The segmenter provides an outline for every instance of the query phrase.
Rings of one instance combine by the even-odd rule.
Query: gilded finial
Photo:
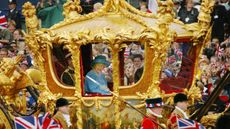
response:
[[[36,15],[36,10],[35,6],[33,6],[30,2],[26,2],[23,6],[22,13],[25,17],[26,27],[28,32],[31,33],[29,32],[34,32],[39,28],[39,24],[38,19]]]

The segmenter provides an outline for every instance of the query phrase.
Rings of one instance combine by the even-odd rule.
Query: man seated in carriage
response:
[[[67,58],[68,66],[62,74],[61,77],[62,82],[67,85],[70,86],[74,86],[75,85],[74,70],[72,61],[71,56],[72,56],[71,53],[70,53],[65,56],[66,60]]]
[[[109,66],[110,64],[106,59],[106,57],[102,55],[98,55],[93,61],[91,64],[92,70],[90,70],[87,74],[85,78],[84,90],[86,94],[89,93],[94,93],[104,95],[110,95],[109,89],[107,84],[107,80],[106,80],[105,76],[102,71],[103,71],[104,68]]]

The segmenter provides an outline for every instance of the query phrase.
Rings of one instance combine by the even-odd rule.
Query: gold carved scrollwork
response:
[[[63,15],[65,16],[65,20],[70,20],[77,19],[80,15],[80,14],[82,11],[82,9],[80,5],[80,0],[73,0],[75,1],[71,0],[68,0],[63,6],[64,10]]]
[[[203,0],[201,5],[200,12],[198,18],[198,23],[194,23],[186,25],[185,24],[185,28],[189,31],[193,32],[193,40],[192,38],[193,44],[197,46],[196,55],[198,55],[198,57],[200,57],[202,53],[203,49],[205,46],[207,42],[209,42],[211,34],[211,29],[210,25],[211,19],[211,15],[210,15],[213,9],[215,2],[214,0]],[[194,75],[193,78],[196,78],[197,76],[198,80],[200,76],[200,72],[201,72],[198,65],[199,58],[196,58],[195,63]],[[193,81],[190,89],[198,89],[197,88],[196,83],[196,79],[193,79]],[[193,94],[197,94],[199,92],[190,92]],[[196,97],[199,101],[199,95],[196,95],[195,99]],[[190,90],[192,91],[194,90]],[[199,93],[201,93],[200,91]]]
[[[52,38],[53,34],[51,32],[44,30],[40,31],[37,31],[33,33],[27,34],[25,36],[25,41],[30,50],[35,64],[34,64],[41,72],[42,77],[41,82],[39,82],[38,90],[42,92],[41,93],[39,99],[38,98],[39,103],[41,103],[45,104],[48,110],[48,111],[53,112],[55,107],[55,102],[54,102],[59,95],[53,95],[47,86],[46,74],[44,66],[44,63],[43,52],[46,50],[47,46],[52,47],[52,43],[53,39]]]

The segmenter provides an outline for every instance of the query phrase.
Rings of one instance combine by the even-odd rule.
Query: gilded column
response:
[[[81,91],[82,91],[81,86],[81,78],[80,63],[80,46],[75,47],[77,48],[72,57],[73,65],[74,63],[75,73],[75,96],[77,96],[77,99],[75,103],[76,104],[77,112],[76,114],[77,118],[77,127],[78,129],[82,129],[83,128],[82,113],[82,104],[81,100],[82,96]]]
[[[81,85],[81,79],[80,62],[80,44],[77,44],[75,40],[73,40],[69,37],[68,41],[65,46],[66,46],[71,53],[72,54],[71,59],[72,57],[72,61],[75,71],[74,78],[75,76],[75,95],[77,99],[74,103],[74,108],[76,108],[76,111],[77,123],[72,123],[74,128],[78,127],[76,128],[81,129],[83,128],[82,124],[83,126],[82,117],[82,105],[81,98],[82,100],[82,95],[81,90],[82,92]]]
[[[113,79],[113,87],[114,93],[118,95],[119,97],[119,91],[120,81],[120,77],[119,62],[120,64],[119,57],[119,44],[112,44],[110,45],[114,45],[110,47],[113,48],[112,51],[112,55],[113,59],[112,59],[113,75],[112,73]],[[115,127],[116,129],[120,129],[121,125],[120,103],[121,103],[119,99],[116,96],[114,103],[115,103],[114,107],[115,105]]]
[[[149,97],[157,97],[161,96],[161,93],[159,87],[159,77],[161,72],[162,66],[162,62],[165,62],[167,53],[167,50],[172,42],[174,41],[174,37],[176,36],[176,33],[172,31],[170,31],[169,26],[171,22],[173,22],[174,17],[173,6],[174,5],[172,1],[173,0],[169,0],[165,1],[162,1],[157,4],[159,4],[158,13],[158,18],[159,16],[157,23],[157,29],[155,29],[155,32],[153,31],[152,35],[157,35],[156,37],[151,40],[149,40],[149,43],[151,47],[154,51],[153,67],[154,67],[153,72],[153,80],[152,84],[148,90],[147,92]]]

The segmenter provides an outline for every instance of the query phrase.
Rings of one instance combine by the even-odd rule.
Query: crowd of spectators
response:
[[[203,51],[202,57],[201,58],[199,62],[199,69],[201,70],[201,74],[199,79],[198,77],[197,85],[203,89],[203,95],[206,96],[211,94],[211,93],[217,85],[219,80],[221,79],[229,68],[230,66],[230,37],[228,37],[222,42],[217,38],[213,38],[208,45]],[[221,93],[220,98],[222,101],[223,102],[227,102],[230,95],[230,83],[226,83],[224,89]]]

